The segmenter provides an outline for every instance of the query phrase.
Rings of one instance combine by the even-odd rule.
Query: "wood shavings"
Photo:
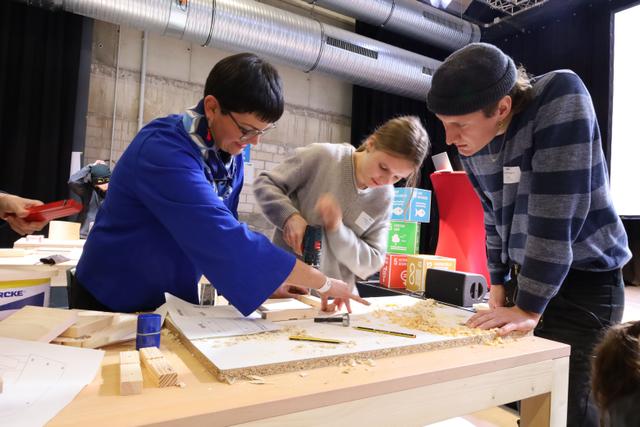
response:
[[[185,388],[186,386],[187,385],[183,382],[180,381],[176,383],[176,386],[180,388]]]
[[[257,385],[261,385],[274,384],[271,382],[266,381],[263,377],[256,375],[247,375],[247,379],[248,377],[250,379],[249,383],[252,384]]]
[[[438,306],[436,302],[431,299],[417,301],[419,302],[409,307],[402,307],[392,311],[386,311],[385,313],[388,319],[393,323],[409,329],[417,330],[439,335],[459,337],[460,336],[472,336],[478,334],[478,329],[469,328],[465,325],[456,325],[446,326],[436,317],[435,310]]]
[[[309,376],[309,374],[305,372],[301,372],[300,374],[299,372],[299,376],[303,378],[305,378]]]
[[[248,375],[247,377],[252,380],[259,381],[264,381],[264,378],[260,376],[256,375]]]

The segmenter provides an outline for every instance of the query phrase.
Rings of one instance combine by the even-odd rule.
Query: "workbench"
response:
[[[67,286],[66,271],[76,266],[81,255],[85,240],[53,240],[44,238],[37,240],[23,237],[14,242],[14,248],[23,250],[28,252],[25,256],[19,257],[0,257],[0,269],[4,268],[31,271],[51,273],[51,286]],[[54,265],[47,265],[40,262],[40,259],[55,254],[63,255],[70,260]]]
[[[47,425],[54,427],[71,425],[96,427],[118,425],[214,426],[221,425],[265,426],[306,426],[321,425],[344,426],[421,426],[441,420],[474,412],[522,399],[522,426],[565,426],[568,384],[569,346],[531,336],[494,346],[480,344],[373,360],[373,364],[348,367],[329,367],[267,376],[257,381],[238,381],[232,384],[220,383],[174,336],[163,334],[161,349],[178,373],[184,387],[154,388],[145,376],[145,385],[142,395],[119,396],[118,351],[132,349],[133,342],[108,347],[101,371],[97,378]]]

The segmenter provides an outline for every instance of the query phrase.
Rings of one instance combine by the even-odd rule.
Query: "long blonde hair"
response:
[[[400,116],[387,121],[377,128],[356,150],[360,152],[366,150],[366,145],[365,143],[368,139],[373,141],[376,149],[380,150],[392,156],[403,158],[413,163],[415,167],[414,171],[406,180],[407,186],[414,186],[418,183],[419,177],[419,170],[425,158],[430,153],[430,141],[427,133],[418,117],[414,116]]]

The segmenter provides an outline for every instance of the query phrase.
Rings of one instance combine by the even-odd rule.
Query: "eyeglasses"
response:
[[[231,118],[234,123],[241,133],[243,135],[238,139],[243,142],[255,137],[259,135],[262,135],[266,133],[276,127],[276,123],[273,123],[261,130],[257,129],[249,129],[242,127],[234,117],[230,111],[228,114]]]

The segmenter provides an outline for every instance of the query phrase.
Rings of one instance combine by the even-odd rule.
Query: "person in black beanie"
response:
[[[471,316],[467,325],[484,329],[497,328],[501,335],[516,331],[534,331],[535,335],[571,345],[567,426],[598,426],[599,415],[591,395],[590,368],[593,348],[607,328],[621,321],[624,303],[624,293],[621,268],[631,258],[626,234],[609,196],[607,168],[602,149],[599,129],[590,95],[579,77],[569,70],[560,70],[530,78],[522,67],[517,68],[512,59],[495,46],[483,43],[473,43],[455,52],[434,72],[431,88],[427,96],[427,106],[444,124],[447,143],[457,147],[463,165],[483,205],[488,261],[492,284],[489,303],[491,310]]]
[[[75,173],[71,176],[68,182],[69,187],[80,199],[84,209],[77,215],[77,221],[81,223],[80,234],[80,238],[86,238],[90,230],[92,224],[95,220],[97,213],[105,198],[111,175],[111,171],[107,164],[100,159],[95,162],[86,166]]]

